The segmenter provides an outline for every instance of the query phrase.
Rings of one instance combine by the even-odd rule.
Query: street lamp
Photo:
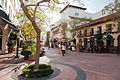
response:
[[[18,31],[17,36],[17,45],[16,54],[15,58],[19,58],[18,53],[18,52],[19,40],[20,35]]]

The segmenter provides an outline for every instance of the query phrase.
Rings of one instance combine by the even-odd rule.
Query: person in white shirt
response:
[[[65,48],[65,44],[63,44],[62,47],[62,54],[64,57],[66,46]]]

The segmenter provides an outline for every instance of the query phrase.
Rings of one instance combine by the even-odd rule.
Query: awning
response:
[[[90,37],[92,38],[88,38],[91,40],[92,40],[96,37]]]
[[[70,41],[72,42],[76,42],[76,39],[74,38]]]
[[[103,38],[98,41],[106,40],[108,40],[111,41],[115,39],[113,38],[111,39],[107,38]]]
[[[8,23],[9,27],[16,31],[17,31],[17,27],[13,24],[11,22],[9,19],[9,18],[6,13],[2,10],[0,8],[0,18],[3,20],[7,23]]]
[[[98,34],[94,36],[94,38],[98,38],[103,36],[100,34]]]

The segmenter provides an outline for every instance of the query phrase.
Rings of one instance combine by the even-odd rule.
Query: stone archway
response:
[[[79,42],[82,46],[82,39],[79,39]]]
[[[120,34],[117,39],[118,45],[116,46],[120,46]]]
[[[87,38],[84,38],[84,48],[88,47],[87,46]]]
[[[2,29],[0,29],[0,50],[2,50]]]
[[[106,52],[112,53],[114,49],[114,40],[113,36],[109,35],[106,37],[111,40],[106,40]]]
[[[107,38],[112,40],[107,40],[107,46],[109,47],[113,47],[114,46],[114,42],[113,38],[114,40],[113,36],[109,35],[108,34]]]

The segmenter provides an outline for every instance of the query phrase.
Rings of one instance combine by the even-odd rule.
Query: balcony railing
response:
[[[107,34],[108,33],[112,32],[112,29],[106,29]]]
[[[97,34],[101,34],[102,32],[98,30],[97,33]]]

